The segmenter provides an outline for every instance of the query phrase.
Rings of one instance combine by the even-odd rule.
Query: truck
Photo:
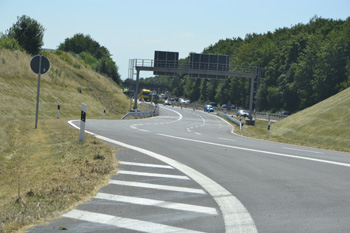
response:
[[[140,93],[141,94],[140,97],[140,101],[150,101],[150,92],[152,92],[148,89],[142,89]]]

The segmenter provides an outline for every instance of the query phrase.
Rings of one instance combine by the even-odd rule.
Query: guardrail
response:
[[[227,119],[236,125],[239,126],[241,125],[241,121],[239,121],[226,114],[221,112],[217,112],[217,116],[218,115]]]
[[[151,104],[142,104],[150,107],[149,108],[148,110],[138,110],[134,112],[130,112],[123,116],[121,119],[125,119],[129,117],[132,117],[136,119],[141,118],[139,119],[152,117],[154,116],[158,116],[159,114],[159,108],[156,104],[155,106]]]

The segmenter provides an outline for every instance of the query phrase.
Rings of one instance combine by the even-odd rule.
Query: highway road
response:
[[[162,106],[159,117],[134,120],[86,120],[86,130],[115,147],[120,148],[116,154],[119,164],[117,174],[111,177],[110,183],[99,191],[96,197],[66,213],[61,218],[50,221],[48,225],[31,227],[27,232],[61,232],[62,226],[69,232],[267,232],[350,232],[350,154],[251,139],[235,135],[230,125],[213,113],[207,113],[190,109]],[[79,120],[71,123],[79,126]]]

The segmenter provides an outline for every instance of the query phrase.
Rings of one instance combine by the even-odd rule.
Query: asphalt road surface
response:
[[[86,129],[97,137],[108,142],[111,146],[120,148],[116,155],[119,162],[117,174],[111,177],[110,183],[99,191],[96,197],[66,213],[60,218],[51,221],[46,225],[30,228],[27,232],[60,232],[64,228],[68,232],[264,232],[268,233],[277,232],[350,232],[350,154],[251,139],[235,135],[230,125],[213,113],[207,113],[162,105],[159,117],[134,120],[86,120]],[[79,120],[71,123],[79,126]]]

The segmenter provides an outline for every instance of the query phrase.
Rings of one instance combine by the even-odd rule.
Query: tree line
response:
[[[262,34],[247,34],[244,39],[240,37],[222,40],[204,49],[202,53],[230,55],[230,64],[249,66],[257,66],[263,68],[264,73],[262,82],[256,95],[260,102],[260,110],[275,112],[282,110],[287,110],[294,112],[301,110],[321,101],[349,87],[350,83],[350,16],[345,20],[326,19],[315,16],[306,24],[298,24],[289,28],[281,28]],[[167,85],[174,95],[188,98],[192,101],[204,102],[213,101],[222,104],[230,102],[243,108],[247,108],[249,103],[250,79],[231,77],[226,80],[194,79],[181,74],[176,77],[168,77],[164,78],[154,77],[147,79],[147,82],[163,82]]]
[[[58,46],[58,50],[75,53],[89,66],[94,70],[98,72],[106,75],[112,78],[117,84],[121,85],[121,80],[117,65],[114,62],[108,49],[102,46],[88,35],[84,35],[80,33],[76,33],[72,38],[66,38],[65,41]],[[14,50],[21,50],[33,55],[39,54],[43,45],[43,39],[45,28],[37,21],[25,15],[17,18],[17,22],[5,33],[0,33],[0,49],[3,48]]]

